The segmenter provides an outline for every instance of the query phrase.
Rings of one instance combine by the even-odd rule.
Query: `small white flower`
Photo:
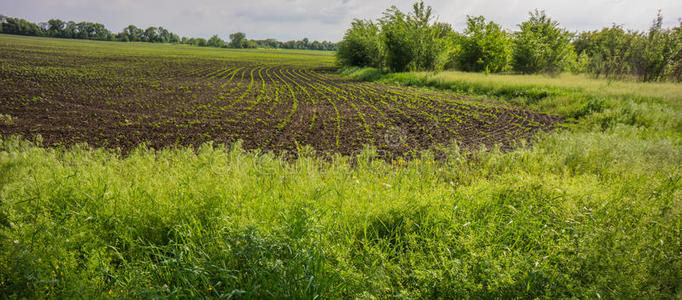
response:
[[[383,183],[383,185],[390,188],[391,186],[391,185],[387,183]]]

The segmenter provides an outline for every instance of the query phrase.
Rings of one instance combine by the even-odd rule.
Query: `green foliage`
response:
[[[538,73],[542,72],[551,73],[559,73],[569,68],[576,58],[571,42],[572,34],[565,30],[560,28],[558,22],[551,19],[546,16],[544,11],[537,11],[531,12],[529,20],[518,25],[521,30],[514,34],[513,46],[513,66],[514,70],[524,73]]]
[[[230,37],[230,47],[233,48],[245,48],[245,42],[246,36],[244,33],[240,32],[235,32],[237,33],[230,34],[229,39]]]
[[[385,67],[389,70],[397,72],[411,70],[441,70],[448,61],[451,49],[448,45],[448,37],[452,31],[450,27],[444,24],[432,22],[432,10],[430,6],[425,6],[423,2],[418,2],[413,5],[413,11],[407,15],[394,6],[385,11],[383,16],[379,21],[379,27],[371,21],[355,20],[347,31],[340,43],[338,56],[340,65],[347,66],[369,66],[377,68]]]
[[[677,46],[674,50],[671,56],[671,62],[666,68],[666,76],[673,80],[678,82],[682,81],[682,19],[679,25],[673,29],[672,36],[671,38],[675,41]]]
[[[43,36],[44,34],[41,28],[36,24],[20,18],[13,18],[4,16],[0,16],[0,20],[2,24],[2,33],[11,34],[25,35],[38,36]]]
[[[599,80],[582,75],[563,74],[558,76],[481,74],[447,71],[435,74],[426,72],[378,73],[371,69],[349,69],[343,70],[342,75],[355,79],[408,86],[425,87],[451,91],[467,96],[475,95],[491,101],[502,101],[512,105],[526,107],[555,114],[559,114],[571,119],[585,119],[584,123],[603,129],[609,128],[617,124],[625,124],[649,129],[661,133],[670,134],[674,137],[682,135],[682,114],[677,113],[682,107],[682,85],[670,83],[613,82],[608,80]]]
[[[457,59],[459,68],[466,71],[471,71],[498,72],[505,71],[510,69],[511,53],[512,47],[510,35],[506,32],[497,24],[491,21],[486,23],[484,16],[477,17],[467,16],[467,27],[461,40],[461,50]]]
[[[505,153],[496,150],[470,153],[447,147],[440,161],[428,153],[401,166],[378,159],[371,148],[353,157],[335,157],[332,161],[305,155],[290,161],[272,155],[246,152],[239,148],[205,145],[198,150],[182,149],[156,151],[140,148],[124,159],[110,152],[79,147],[69,150],[43,149],[13,138],[3,139],[0,149],[0,168],[2,175],[0,245],[0,294],[4,298],[59,298],[116,296],[126,298],[165,297],[342,298],[406,296],[418,298],[459,297],[499,298],[542,297],[675,298],[682,278],[679,244],[682,233],[680,146],[647,130],[620,124],[604,132],[564,132],[541,139],[536,144]]]
[[[626,31],[619,26],[614,25],[609,28],[605,28],[599,31],[581,33],[575,44],[582,53],[586,53],[589,58],[588,71],[597,77],[603,76],[607,78],[623,78],[629,76],[636,77],[643,81],[657,81],[663,79],[667,76],[674,80],[679,77],[679,72],[673,70],[678,69],[680,53],[682,49],[682,44],[677,29],[662,29],[662,16],[659,12],[648,32],[644,33],[633,31]]]
[[[566,71],[577,73],[589,72],[598,78],[621,79],[636,77],[643,81],[657,81],[667,79],[682,81],[682,25],[672,29],[664,29],[660,12],[647,33],[628,31],[617,25],[597,31],[583,32],[575,35],[560,27],[558,22],[547,17],[543,11],[532,11],[528,20],[518,25],[520,30],[512,34],[507,32],[494,22],[487,22],[483,16],[475,17],[467,16],[467,27],[462,34],[454,32],[448,23],[432,23],[432,9],[420,1],[413,4],[413,11],[407,15],[394,6],[385,11],[378,28],[370,21],[355,21],[344,37],[345,46],[338,55],[339,64],[343,66],[369,66],[395,72],[416,71],[439,71],[446,68],[488,73],[495,72],[515,71],[527,74],[536,73],[557,74]],[[377,31],[381,38],[378,43],[375,38]]]
[[[393,6],[384,13],[384,17],[380,20],[382,40],[386,49],[385,58],[386,64],[389,70],[399,72],[408,70],[410,63],[415,59],[417,54],[414,45],[414,36],[409,25],[408,16]]]
[[[226,47],[225,41],[215,39],[207,41],[202,38],[180,38],[177,34],[170,32],[164,28],[151,26],[144,30],[133,25],[129,25],[119,33],[114,35],[103,24],[87,22],[77,22],[70,21],[66,22],[58,19],[51,19],[47,22],[37,24],[18,18],[10,18],[0,14],[0,33],[36,36],[42,36],[64,38],[100,40],[115,40],[125,42],[181,43],[197,46]],[[242,41],[231,45],[236,45],[240,48],[270,48],[301,49],[322,50],[331,51],[336,50],[336,44],[326,41],[316,41],[310,42],[307,38],[297,41],[280,42],[273,39],[263,40],[247,40],[243,35]]]
[[[213,35],[207,42],[207,46],[220,48],[225,47],[225,42],[216,35]]]
[[[120,40],[129,41],[142,41],[144,33],[145,33],[143,30],[139,28],[134,25],[129,25],[128,27],[124,28],[124,30],[119,34],[119,38]]]
[[[379,27],[371,21],[355,19],[352,23],[350,28],[345,32],[343,40],[339,43],[336,55],[338,60],[341,65],[350,66],[369,66],[381,68],[382,64],[382,44],[379,38]]]
[[[674,60],[682,50],[682,44],[680,38],[675,36],[674,30],[666,30],[662,28],[663,17],[660,12],[654,20],[647,35],[637,35],[631,46],[634,53],[633,56],[632,67],[634,74],[638,76],[642,81],[655,81],[659,80],[665,76],[666,68],[674,64]]]
[[[339,74],[345,77],[356,80],[365,81],[375,81],[379,80],[386,74],[379,69],[369,67],[365,68],[357,67],[345,67],[339,70]]]
[[[585,50],[590,58],[590,62],[588,66],[588,71],[598,77],[603,76],[607,78],[612,77],[621,77],[630,72],[631,66],[626,62],[631,59],[632,52],[630,51],[632,42],[636,34],[631,32],[627,32],[617,25],[613,25],[612,27],[603,29],[599,31],[583,33],[583,39],[588,41],[588,45]]]

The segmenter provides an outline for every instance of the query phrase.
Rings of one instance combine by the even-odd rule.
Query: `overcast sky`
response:
[[[404,11],[408,11],[414,1],[330,0],[285,0],[281,1],[265,0],[50,0],[0,0],[0,14],[40,22],[53,18],[77,21],[89,21],[101,23],[116,33],[129,24],[145,28],[149,26],[162,26],[182,36],[209,37],[216,33],[225,40],[231,32],[244,31],[248,38],[262,39],[271,37],[281,40],[299,39],[306,37],[311,39],[339,41],[353,18],[377,19],[384,10],[394,4]],[[623,25],[627,28],[643,30],[648,28],[658,9],[662,10],[666,27],[675,25],[682,16],[682,0],[569,0],[553,1],[531,0],[431,0],[424,3],[432,6],[440,21],[449,23],[459,30],[463,28],[466,15],[481,15],[510,29],[515,29],[517,24],[526,19],[529,11],[535,9],[544,9],[548,15],[572,31],[600,28],[614,23]]]

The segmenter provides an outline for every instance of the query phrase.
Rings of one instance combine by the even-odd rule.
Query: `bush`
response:
[[[462,38],[461,52],[458,58],[458,65],[460,69],[467,71],[474,71],[497,72],[508,70],[511,57],[511,40],[509,34],[503,30],[499,25],[493,22],[486,23],[484,16],[477,17],[467,16],[467,27]]]
[[[617,25],[597,31],[582,33],[574,43],[580,53],[585,53],[589,58],[587,71],[597,77],[603,76],[607,78],[623,78],[629,76],[636,77],[643,81],[658,81],[668,76],[674,80],[682,75],[682,39],[679,29],[662,29],[662,16],[659,12],[648,32],[627,31]]]
[[[572,34],[565,30],[560,28],[558,22],[554,21],[546,16],[544,11],[537,11],[530,13],[530,19],[518,25],[521,31],[515,33],[513,52],[513,64],[514,70],[524,73],[538,73],[542,72],[553,73],[561,72],[569,68],[575,60],[575,55],[571,42]]]
[[[371,21],[363,20],[354,20],[351,26],[347,31],[339,45],[337,56],[341,65],[346,66],[369,66],[377,68],[385,67],[391,71],[402,72],[400,71],[440,70],[447,64],[453,46],[449,45],[450,36],[454,33],[448,24],[432,23],[432,7],[425,6],[423,2],[418,2],[413,5],[413,11],[407,15],[394,6],[384,12],[384,16],[379,21],[378,25]]]
[[[587,68],[588,72],[598,78],[603,75],[605,78],[616,77],[621,77],[625,74],[628,74],[631,68],[627,62],[631,54],[630,48],[633,39],[636,33],[632,32],[626,32],[621,26],[613,25],[612,27],[603,29],[598,31],[583,33],[581,38],[585,44],[585,52],[591,58]]]
[[[663,17],[659,11],[650,28],[648,34],[637,34],[633,40],[631,47],[633,52],[631,59],[632,69],[635,75],[639,77],[642,81],[655,81],[663,78],[666,68],[673,63],[673,60],[680,51],[681,42],[678,37],[677,39],[673,30],[666,30],[662,28]]]
[[[379,27],[371,21],[355,19],[345,34],[343,40],[338,44],[337,59],[341,65],[350,66],[370,66],[380,68],[382,64],[382,59],[381,55],[382,47],[381,43],[378,37],[379,33]]]

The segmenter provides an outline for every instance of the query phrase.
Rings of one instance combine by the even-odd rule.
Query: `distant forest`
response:
[[[33,36],[110,41],[135,42],[170,43],[185,44],[208,47],[233,48],[267,48],[300,49],[332,51],[336,51],[336,44],[328,41],[311,41],[307,38],[282,42],[274,39],[256,40],[246,38],[246,34],[241,32],[230,34],[230,41],[226,41],[215,35],[209,39],[181,37],[162,27],[149,27],[145,29],[139,28],[134,25],[129,25],[120,32],[115,34],[100,23],[64,21],[58,19],[54,19],[36,24],[20,18],[14,18],[0,15],[0,33]]]

